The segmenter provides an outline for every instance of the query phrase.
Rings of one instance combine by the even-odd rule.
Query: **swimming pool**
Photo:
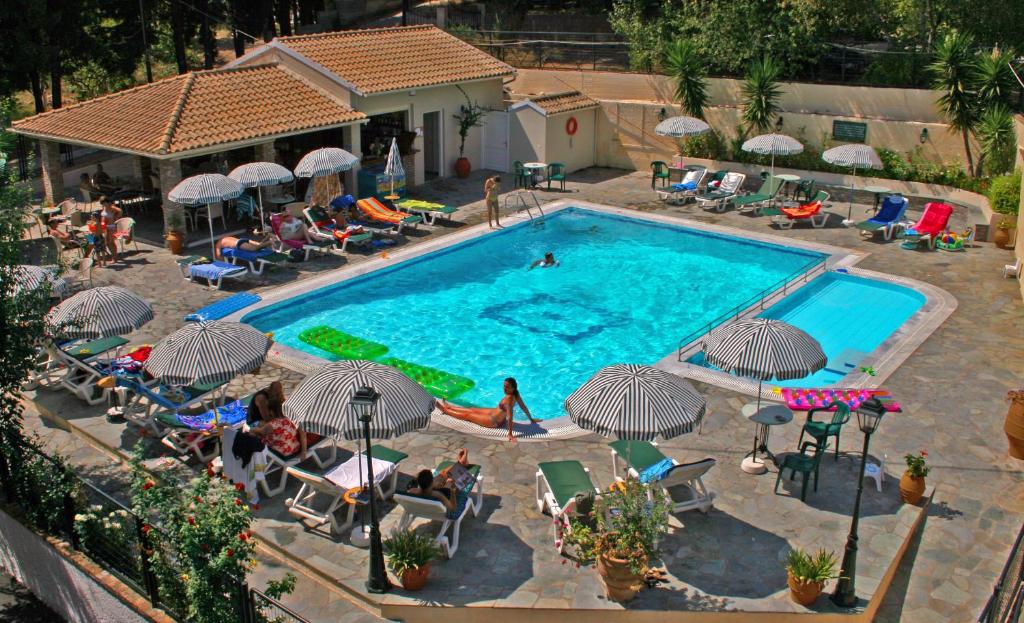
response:
[[[860,370],[860,363],[894,333],[926,303],[926,297],[916,290],[901,285],[830,271],[814,279],[804,287],[760,313],[758,317],[781,320],[800,328],[819,341],[828,359],[827,367],[808,377],[771,383],[783,387],[820,387],[838,383],[846,374]],[[691,363],[705,365],[702,354],[698,353],[687,360]]]
[[[528,221],[258,309],[241,319],[263,331],[273,331],[277,342],[331,361],[337,357],[299,340],[299,332],[322,324],[388,346],[387,355],[467,377],[477,385],[456,398],[457,403],[493,406],[500,399],[503,378],[516,376],[525,401],[537,418],[548,419],[563,415],[562,401],[602,366],[623,362],[653,364],[675,350],[678,340],[786,277],[825,258],[825,254],[580,208],[565,208],[538,222]],[[527,270],[530,263],[550,250],[562,264],[555,268]]]

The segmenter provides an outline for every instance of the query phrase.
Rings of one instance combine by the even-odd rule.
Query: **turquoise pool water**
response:
[[[816,387],[834,384],[849,372],[859,370],[859,362],[874,350],[925,304],[925,297],[919,292],[908,287],[842,273],[830,272],[817,277],[804,287],[761,313],[759,317],[782,320],[802,329],[819,341],[828,359],[826,368],[808,377],[774,383],[784,387]],[[705,366],[702,355],[698,354],[690,358],[690,362]]]
[[[678,340],[769,286],[825,256],[819,254],[577,208],[570,208],[551,214],[541,223],[527,222],[254,311],[242,319],[263,331],[273,331],[277,341],[328,360],[335,357],[298,339],[299,331],[322,324],[390,347],[387,355],[468,377],[477,385],[454,401],[466,404],[493,406],[501,399],[502,379],[516,376],[525,402],[538,418],[564,416],[562,401],[601,367],[620,362],[652,364],[675,350]],[[526,270],[530,263],[550,250],[562,264],[554,268]]]

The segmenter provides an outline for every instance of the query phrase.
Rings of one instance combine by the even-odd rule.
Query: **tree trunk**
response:
[[[243,34],[237,30],[233,30],[233,44],[235,57],[238,58],[245,54],[245,38]]]
[[[304,25],[310,25],[314,24],[316,20],[317,0],[298,0],[299,12],[299,24]]]
[[[291,22],[291,0],[276,0],[274,2],[277,21],[280,35],[289,37],[292,33]]]
[[[52,109],[58,109],[62,107],[62,81],[63,73],[59,57],[59,54],[55,54],[55,58],[51,62],[50,78],[51,84],[51,103]]]
[[[963,134],[964,146],[968,167],[967,167],[969,175],[974,176],[978,175],[975,171],[972,153],[969,140],[969,132],[964,130]]]
[[[210,11],[209,0],[196,0],[196,8],[203,13],[199,28],[199,36],[204,52],[204,69],[213,69],[217,56],[217,46],[215,37],[213,33],[208,15]]]
[[[184,22],[180,3],[176,1],[171,1],[171,21],[173,46],[177,67],[178,74],[183,74],[188,71],[184,27]]]
[[[28,73],[36,114],[45,112],[46,108],[45,107],[44,95],[41,78],[38,72],[34,70],[29,72]]]

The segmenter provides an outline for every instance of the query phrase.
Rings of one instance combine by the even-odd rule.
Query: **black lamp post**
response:
[[[837,606],[847,608],[855,606],[857,602],[855,587],[856,563],[859,537],[857,533],[866,462],[871,435],[876,431],[885,412],[883,405],[876,398],[871,398],[860,405],[856,412],[858,426],[864,434],[864,442],[856,496],[850,531],[846,543],[839,579],[830,600]]]
[[[370,424],[376,414],[376,409],[380,394],[370,387],[364,386],[357,390],[350,401],[350,405],[359,421],[363,423],[363,431],[366,445],[365,454],[366,459],[370,522],[369,547],[369,574],[366,586],[369,593],[385,593],[391,588],[385,569],[382,542],[376,508],[376,496],[374,490],[374,481],[371,452],[370,447],[371,443]]]

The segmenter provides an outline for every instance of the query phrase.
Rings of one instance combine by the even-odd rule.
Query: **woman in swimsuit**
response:
[[[469,499],[468,492],[456,490],[455,483],[448,474],[454,465],[441,471],[435,476],[431,470],[427,469],[419,471],[413,484],[409,487],[408,492],[412,494],[435,499],[442,503],[446,510],[446,516],[451,519],[456,519],[461,513]],[[455,463],[464,467],[469,467],[467,448],[462,448],[459,452]]]
[[[455,418],[473,423],[486,428],[498,428],[507,424],[509,433],[509,441],[517,441],[513,435],[513,408],[518,404],[529,419],[531,423],[536,423],[540,420],[534,419],[522,399],[518,389],[516,380],[510,377],[505,379],[503,388],[505,395],[496,408],[473,407],[475,408],[452,405],[442,401],[437,402],[438,408],[445,414]]]
[[[105,240],[107,249],[112,257],[112,263],[116,263],[119,261],[117,247],[117,241],[114,235],[116,231],[116,221],[122,217],[122,213],[121,209],[117,207],[113,200],[105,196],[100,199],[101,208],[100,219],[101,224],[105,225],[105,231],[100,234]]]

